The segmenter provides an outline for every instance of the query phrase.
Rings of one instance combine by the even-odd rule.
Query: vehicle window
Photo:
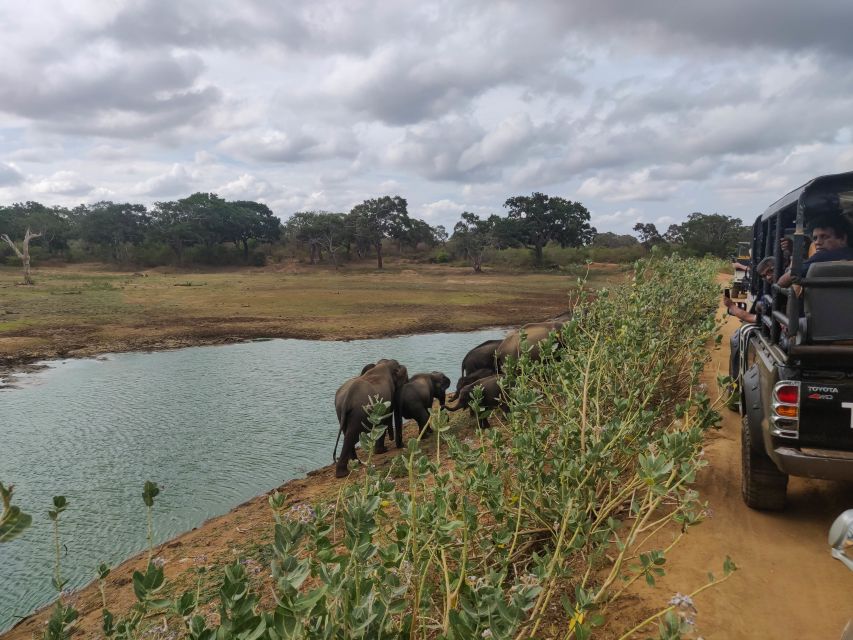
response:
[[[847,191],[845,192],[841,192],[838,194],[839,198],[839,203],[842,213],[847,214],[853,214],[853,191]]]

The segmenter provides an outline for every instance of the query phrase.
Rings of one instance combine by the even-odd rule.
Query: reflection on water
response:
[[[483,341],[504,335],[498,329],[468,333],[432,334],[347,342],[279,340],[151,353],[116,354],[104,359],[71,360],[55,363],[48,369],[19,377],[16,389],[0,390],[0,481],[16,485],[15,503],[33,516],[33,525],[22,537],[0,546],[0,631],[53,598],[51,528],[46,513],[55,494],[68,496],[69,508],[61,517],[62,539],[69,549],[63,561],[63,576],[70,578],[69,587],[78,587],[91,581],[100,562],[115,563],[145,547],[145,513],[141,492],[144,480],[153,480],[164,487],[155,505],[154,522],[157,541],[168,539],[263,492],[330,462],[337,429],[333,403],[334,392],[345,379],[358,374],[364,364],[385,357],[397,358],[411,372],[442,370],[455,382],[464,352]]]

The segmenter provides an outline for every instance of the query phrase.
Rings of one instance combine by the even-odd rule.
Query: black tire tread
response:
[[[754,451],[750,446],[749,422],[747,416],[743,416],[741,449],[742,453],[742,495],[745,503],[751,508],[761,510],[781,510],[785,508],[788,475],[780,471],[766,454]]]

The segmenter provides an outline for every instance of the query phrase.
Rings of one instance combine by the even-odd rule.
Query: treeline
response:
[[[743,225],[740,219],[720,214],[704,214],[695,211],[689,215],[686,221],[680,224],[671,224],[662,235],[654,224],[638,222],[633,228],[646,248],[658,247],[673,250],[685,256],[700,256],[711,255],[722,258],[730,258],[735,251],[738,242],[751,240],[751,227]]]
[[[129,265],[152,266],[167,264],[239,264],[262,265],[272,256],[306,257],[310,263],[329,262],[336,265],[343,260],[372,257],[382,269],[384,252],[393,247],[399,255],[407,251],[428,254],[432,260],[468,259],[478,271],[486,248],[524,247],[530,250],[536,264],[542,264],[545,246],[552,242],[562,247],[578,247],[588,244],[597,234],[589,222],[589,212],[582,204],[539,193],[507,199],[507,216],[492,215],[485,219],[466,212],[449,237],[447,230],[409,215],[407,201],[398,195],[365,200],[347,212],[299,211],[282,223],[266,204],[250,201],[228,201],[212,193],[197,193],[181,200],[154,203],[150,209],[140,204],[105,201],[71,208],[45,206],[35,201],[0,207],[0,236],[7,235],[15,241],[22,239],[28,229],[39,234],[30,247],[34,258],[76,261],[99,260]],[[0,246],[0,255],[10,262],[17,261],[12,246]]]
[[[270,260],[303,259],[309,262],[335,264],[356,259],[374,259],[380,269],[387,251],[438,262],[467,261],[476,272],[488,261],[509,266],[548,266],[554,263],[592,259],[615,261],[637,259],[654,245],[665,245],[696,254],[729,255],[743,228],[739,220],[716,214],[710,216],[694,213],[683,225],[674,225],[662,236],[652,224],[637,224],[642,244],[634,236],[598,232],[590,224],[590,213],[581,203],[540,193],[508,198],[503,205],[507,214],[483,216],[464,211],[450,233],[442,225],[434,226],[409,215],[407,200],[397,195],[365,200],[347,212],[305,211],[294,213],[283,223],[266,204],[252,201],[228,201],[212,193],[196,193],[180,200],[159,202],[150,207],[140,204],[105,201],[71,208],[44,205],[33,201],[0,207],[0,239],[6,234],[14,244],[23,238],[28,228],[41,236],[32,240],[31,254],[35,260],[82,261],[105,261],[128,267],[150,267],[164,265],[264,265]],[[16,265],[19,259],[10,243],[0,243],[0,261]],[[528,257],[520,261],[519,251]]]

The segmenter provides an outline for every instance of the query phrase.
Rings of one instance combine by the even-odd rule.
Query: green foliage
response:
[[[589,225],[590,213],[580,202],[574,202],[558,197],[553,197],[537,192],[527,196],[518,196],[507,199],[504,205],[508,210],[507,220],[515,226],[514,238],[534,251],[535,264],[540,265],[543,260],[542,250],[549,241],[557,242],[561,246],[577,247],[589,243],[597,231]]]
[[[28,514],[22,512],[20,508],[11,504],[12,494],[13,496],[14,485],[5,486],[0,481],[0,502],[2,502],[2,512],[0,512],[0,543],[9,542],[21,534],[31,525],[32,517]]]
[[[661,235],[653,223],[637,223],[633,228],[640,236],[641,242],[648,248],[655,246],[667,246],[689,256],[715,256],[719,258],[728,258],[735,252],[737,242],[751,238],[751,228],[744,225],[740,219],[720,214],[704,214],[696,212],[690,214],[684,223],[670,225],[665,234]]]

